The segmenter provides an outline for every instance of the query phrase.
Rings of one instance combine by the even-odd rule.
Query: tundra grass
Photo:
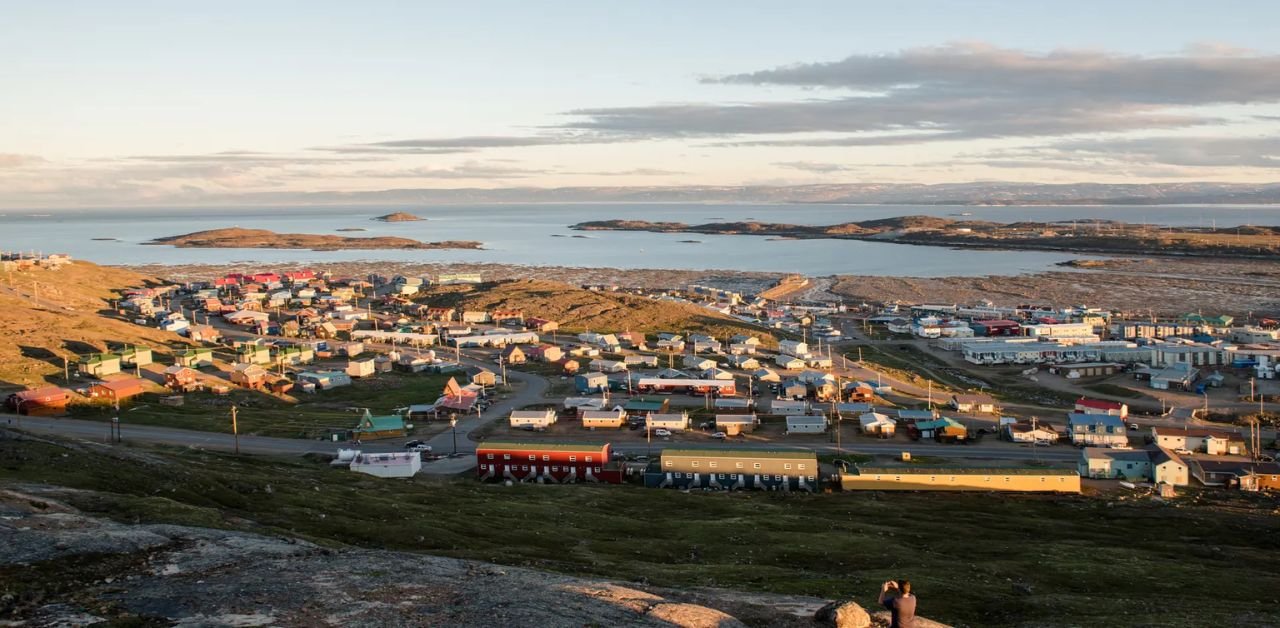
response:
[[[914,581],[922,615],[959,625],[1188,626],[1221,625],[1276,625],[1280,575],[1273,563],[1280,549],[1274,498],[1207,492],[1172,500],[960,494],[856,493],[812,495],[693,493],[625,486],[558,486],[482,484],[469,479],[380,480],[302,460],[241,457],[208,452],[139,449],[0,439],[0,479],[11,482],[38,482],[94,491],[66,496],[75,506],[125,521],[157,521],[295,535],[325,544],[406,550],[673,587],[713,586],[767,592],[849,598],[872,605],[878,583],[893,577]]]

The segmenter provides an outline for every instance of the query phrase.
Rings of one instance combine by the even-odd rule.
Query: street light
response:
[[[450,424],[452,437],[453,447],[453,454],[456,456],[457,452],[456,433],[457,417],[456,413],[451,413],[450,418]]]

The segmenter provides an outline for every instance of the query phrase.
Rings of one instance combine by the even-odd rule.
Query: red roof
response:
[[[16,397],[23,402],[34,401],[47,401],[65,399],[69,394],[67,390],[54,386],[47,386],[40,388],[22,391],[15,393]]]

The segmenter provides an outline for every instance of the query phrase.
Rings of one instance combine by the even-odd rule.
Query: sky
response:
[[[1280,180],[1280,2],[750,2],[238,2],[0,2],[0,207],[121,206],[287,198],[292,194],[433,188],[797,185],[850,183],[1065,182],[1264,182]]]

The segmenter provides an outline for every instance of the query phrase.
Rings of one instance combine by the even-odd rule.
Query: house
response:
[[[646,471],[644,480],[647,487],[689,489],[705,488],[729,490],[740,489],[795,491],[813,491],[817,489],[818,466],[815,452],[792,450],[731,449],[718,448],[714,449],[666,449],[662,452],[657,471]]]
[[[350,358],[354,358],[364,352],[365,347],[363,342],[348,342],[338,347],[337,354]]]
[[[683,412],[679,413],[650,413],[646,415],[645,420],[646,430],[667,429],[673,431],[679,431],[688,430],[690,423],[690,419],[687,413]]]
[[[241,344],[237,350],[237,362],[241,364],[270,364],[272,361],[270,347],[265,345],[253,344]]]
[[[1160,369],[1148,371],[1149,385],[1152,389],[1164,390],[1190,390],[1195,381],[1199,378],[1199,370],[1188,363],[1174,363]]]
[[[779,342],[779,351],[781,354],[798,357],[807,356],[810,352],[808,345],[804,342],[791,340],[783,340]]]
[[[718,431],[722,431],[728,436],[733,436],[748,432],[753,432],[759,422],[757,418],[754,414],[716,414],[714,421],[715,427]]]
[[[636,387],[642,392],[676,392],[680,391],[692,394],[715,394],[723,396],[733,396],[736,391],[735,382],[731,380],[713,380],[678,378],[643,377],[637,380]]]
[[[577,360],[565,360],[561,365],[562,372],[567,375],[576,374],[580,370],[581,366]]]
[[[1083,448],[1078,466],[1080,475],[1094,479],[1119,479],[1131,481],[1144,481],[1152,476],[1152,468],[1150,454],[1147,450],[1118,449],[1091,446]]]
[[[199,387],[198,380],[198,373],[192,368],[176,364],[168,367],[164,371],[165,386],[171,390],[183,392],[193,390]]]
[[[516,345],[509,345],[500,352],[500,356],[504,364],[513,365],[518,365],[527,363],[527,356],[520,346]]]
[[[940,441],[959,441],[967,438],[967,428],[959,422],[948,417],[940,417],[933,420],[915,422],[914,427],[919,433],[919,439],[932,439]]]
[[[605,359],[594,359],[589,362],[588,369],[600,373],[619,373],[627,370],[627,366],[624,362]]]
[[[476,452],[477,466],[477,477],[482,481],[498,481],[507,480],[525,482],[555,483],[596,482],[620,484],[622,477],[621,470],[611,462],[611,446],[607,444],[582,444],[559,442],[535,443],[506,440],[487,440],[477,444]]]
[[[587,410],[579,412],[579,416],[583,427],[588,429],[603,428],[620,428],[625,425],[627,414],[625,410],[620,406],[616,406],[611,410]]]
[[[932,420],[938,417],[938,413],[933,410],[920,410],[900,409],[896,411],[897,420],[902,421],[927,421]]]
[[[277,351],[276,361],[281,364],[290,365],[301,365],[308,364],[314,361],[315,357],[315,351],[313,347],[309,345],[295,345],[291,346],[282,347]]]
[[[351,430],[352,439],[358,441],[372,440],[388,438],[401,438],[407,436],[408,430],[402,415],[373,416],[366,408],[356,427]]]
[[[404,478],[411,477],[420,471],[422,458],[420,453],[414,452],[392,452],[388,453],[358,453],[353,457],[349,468],[353,471],[383,478]]]
[[[90,377],[100,377],[120,373],[121,369],[121,360],[118,355],[110,353],[97,353],[80,357],[77,366],[77,370],[80,375]]]
[[[1090,399],[1083,397],[1076,400],[1074,409],[1076,412],[1090,414],[1108,414],[1120,417],[1122,419],[1126,419],[1129,413],[1127,404],[1111,401]]]
[[[785,354],[780,354],[775,357],[775,364],[780,368],[784,370],[796,370],[803,369],[806,365],[806,361],[800,358]]]
[[[352,381],[350,377],[345,373],[341,371],[308,371],[297,374],[297,382],[305,384],[309,384],[320,390],[326,390],[343,386],[351,385]]]
[[[860,466],[840,474],[841,490],[975,491],[1081,493],[1080,475],[1075,469],[1000,467],[995,468],[898,466],[876,467]]]
[[[461,315],[461,322],[470,324],[481,323],[487,323],[491,322],[491,315],[486,311],[463,311]]]
[[[216,343],[221,337],[220,332],[214,327],[210,325],[195,325],[187,328],[186,332],[189,339],[195,342],[199,342]]]
[[[241,387],[251,389],[260,389],[265,385],[268,375],[266,369],[259,365],[255,364],[242,363],[235,365],[232,369],[230,379],[233,383]]]
[[[1036,420],[1037,421],[1017,421],[1003,425],[1007,437],[1011,442],[1022,443],[1051,444],[1057,442],[1059,438],[1058,431],[1049,423]]]
[[[746,370],[758,369],[760,365],[759,361],[750,355],[742,354],[729,355],[726,361],[731,367]]]
[[[125,349],[119,353],[121,365],[131,367],[138,367],[153,364],[152,351],[149,347],[133,346]]]
[[[761,382],[770,383],[776,383],[781,381],[781,378],[779,374],[767,368],[760,368],[752,372],[752,377]]]
[[[694,355],[686,355],[682,360],[682,366],[691,370],[701,371],[715,367],[716,365],[715,361],[710,359]]]
[[[548,363],[561,361],[565,355],[560,347],[553,345],[538,345],[529,349],[526,354],[528,358],[541,362]]]
[[[1189,463],[1178,454],[1164,447],[1160,447],[1151,452],[1152,478],[1154,482],[1178,486],[1186,486],[1190,484],[1191,473]]]
[[[857,382],[851,382],[845,385],[844,390],[844,395],[847,400],[852,401],[870,402],[874,400],[875,396],[875,389],[868,383],[859,381]]]
[[[545,428],[557,422],[557,415],[554,409],[546,409],[544,410],[520,410],[512,411],[509,417],[509,424],[513,427],[529,426],[537,428]]]
[[[7,396],[5,404],[7,409],[18,414],[34,416],[47,416],[63,414],[70,401],[70,392],[65,389],[54,386],[46,386],[39,388],[17,392]]]
[[[993,398],[986,395],[974,394],[967,394],[961,395],[959,394],[952,397],[950,404],[957,412],[977,414],[991,414],[996,412],[996,404]]]
[[[1124,421],[1119,416],[1104,414],[1089,414],[1072,412],[1068,414],[1068,434],[1073,444],[1080,446],[1086,445],[1098,447],[1119,446],[1128,446],[1128,437]]]
[[[580,393],[601,393],[609,388],[609,377],[603,373],[597,372],[588,372],[573,376],[573,387]]]
[[[476,386],[490,388],[497,385],[497,376],[493,371],[483,368],[472,368],[468,370],[470,383]]]
[[[349,360],[344,372],[351,378],[361,378],[373,376],[377,370],[374,358],[367,358],[365,359],[355,359]]]
[[[654,398],[634,397],[627,400],[622,409],[629,415],[634,416],[643,416],[651,413],[656,414],[662,414],[669,411],[670,399],[666,397]]]
[[[542,318],[527,318],[524,322],[526,327],[535,331],[542,333],[547,333],[559,330],[559,326],[558,322]]]
[[[630,368],[658,368],[658,360],[657,356],[649,355],[628,355],[623,359],[624,364]]]
[[[804,400],[782,399],[773,399],[769,401],[769,413],[775,415],[789,415],[806,414],[809,410],[809,402]]]
[[[896,421],[886,415],[876,412],[868,412],[859,416],[859,426],[864,434],[874,435],[883,438],[890,438],[895,434],[896,428]]]
[[[730,372],[722,369],[713,367],[705,370],[700,373],[701,379],[730,381],[734,379],[734,375]]]
[[[821,415],[796,415],[786,417],[786,434],[792,434],[805,433],[809,434],[820,433],[825,433],[827,426],[827,421],[825,416]]]
[[[617,339],[623,347],[635,350],[647,350],[646,336],[643,333],[628,331],[616,334]]]
[[[1153,442],[1159,447],[1177,450],[1184,450],[1206,453],[1210,455],[1242,455],[1247,453],[1247,448],[1243,437],[1237,432],[1227,430],[1203,428],[1152,427]]]
[[[175,364],[192,368],[199,368],[209,366],[213,366],[213,350],[209,348],[195,348],[185,350],[175,354]]]
[[[89,398],[100,399],[117,405],[144,392],[144,380],[133,378],[126,378],[96,383],[89,388]]]

